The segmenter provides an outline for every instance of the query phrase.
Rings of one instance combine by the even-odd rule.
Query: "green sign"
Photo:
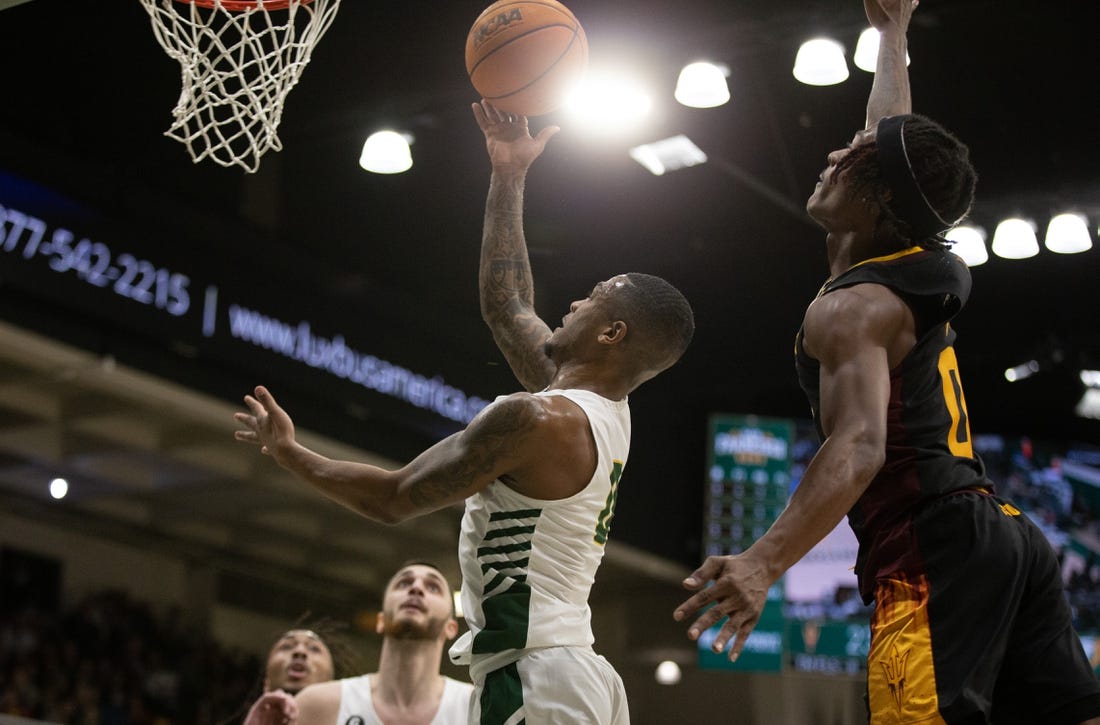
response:
[[[791,619],[786,622],[787,666],[790,670],[801,672],[813,672],[825,674],[857,674],[865,670],[870,641],[870,628],[868,620],[850,621],[828,621]]]
[[[707,555],[740,554],[765,533],[786,505],[789,496],[791,453],[794,425],[790,420],[762,418],[755,416],[712,416],[709,428],[708,451],[708,478],[705,512],[704,549]],[[699,641],[699,666],[705,668],[778,672],[783,668],[786,630],[783,614],[783,586],[780,582],[771,588],[762,614],[736,662],[730,663],[727,653],[714,653],[711,646],[724,620],[703,634]]]
[[[790,420],[761,418],[754,416],[711,416],[708,446],[708,481],[705,500],[704,552],[708,555],[740,553],[764,534],[786,505],[789,496],[791,447],[795,427]]]
[[[698,663],[701,669],[723,669],[758,672],[780,672],[783,668],[785,645],[785,622],[782,609],[783,605],[782,583],[771,587],[760,619],[749,636],[736,662],[730,662],[728,654],[730,642],[723,653],[715,653],[711,647],[725,619],[703,633],[698,642]]]

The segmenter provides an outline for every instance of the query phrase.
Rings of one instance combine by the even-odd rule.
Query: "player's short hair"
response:
[[[630,283],[617,289],[612,303],[615,313],[622,316],[633,334],[638,334],[645,342],[648,358],[645,362],[647,366],[662,369],[671,366],[682,356],[693,338],[695,326],[692,308],[682,293],[669,282],[655,275],[633,272],[624,275]]]

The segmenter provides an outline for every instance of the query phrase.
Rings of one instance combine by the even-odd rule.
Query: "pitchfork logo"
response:
[[[885,674],[886,681],[900,713],[905,699],[905,691],[907,663],[911,650],[899,651],[896,644],[893,647],[893,654],[887,659],[880,661]]]

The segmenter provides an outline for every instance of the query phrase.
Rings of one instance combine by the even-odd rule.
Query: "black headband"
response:
[[[891,193],[888,206],[896,217],[909,225],[917,240],[939,234],[954,225],[944,220],[930,204],[918,185],[906,152],[902,126],[912,115],[898,115],[881,119],[877,125],[876,140],[880,173]]]

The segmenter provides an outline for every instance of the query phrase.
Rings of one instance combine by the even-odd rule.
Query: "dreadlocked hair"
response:
[[[924,116],[914,114],[904,123],[903,134],[907,156],[921,192],[942,219],[955,222],[968,214],[973,202],[978,173],[970,161],[968,147],[943,126]],[[899,249],[916,244],[928,248],[944,248],[945,240],[937,236],[918,239],[909,224],[895,215],[889,206],[889,191],[880,174],[875,142],[858,145],[837,166],[836,173],[847,173],[847,179],[856,192],[874,199],[881,210],[875,234]]]
[[[310,630],[322,640],[328,649],[333,662],[333,679],[337,680],[350,677],[362,672],[362,663],[355,646],[349,635],[350,623],[327,616],[315,616],[307,610],[285,631],[271,636],[276,643],[286,631],[302,629]],[[243,721],[251,705],[263,692],[263,683],[266,668],[265,663],[261,663],[260,670],[250,690],[250,696],[230,715],[217,721],[214,725],[236,725]]]

